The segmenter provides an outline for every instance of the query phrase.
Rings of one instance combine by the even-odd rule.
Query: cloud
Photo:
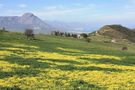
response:
[[[81,14],[85,14],[86,13],[87,15],[88,12],[91,13],[95,12],[97,7],[95,4],[89,4],[86,6],[83,5],[77,6],[68,7],[60,5],[56,6],[51,6],[45,7],[43,8],[45,9],[36,11],[34,12],[38,14],[36,15],[43,17],[52,19],[56,18],[54,19],[60,19],[58,18],[62,19],[63,17],[68,19],[68,17],[74,15],[72,16],[77,16],[74,18],[76,18]]]
[[[17,5],[21,8],[26,8],[28,6],[25,4],[24,4]]]
[[[69,21],[78,21],[85,22],[89,21],[93,22],[104,21],[112,22],[110,21],[127,21],[127,20],[131,21],[135,20],[134,15],[135,17],[135,9],[134,11],[135,6],[130,2],[135,2],[135,0],[131,0],[125,3],[125,2],[121,4],[118,4],[122,6],[111,7],[114,5],[105,6],[102,4],[93,3],[87,4],[79,3],[67,5],[58,5],[46,6],[38,9],[28,9],[27,7],[27,10],[21,8],[25,8],[28,6],[25,4],[21,4],[18,6],[22,7],[15,10],[6,10],[7,15],[20,15],[24,13],[29,12],[29,11],[35,14],[41,18],[43,19],[52,20]]]
[[[58,6],[50,6],[44,7],[44,10],[47,11],[54,11],[59,10],[63,10],[67,9],[67,8],[61,5],[56,5]]]

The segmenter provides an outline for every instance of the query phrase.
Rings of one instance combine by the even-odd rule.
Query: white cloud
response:
[[[55,6],[49,6],[44,8],[47,10],[53,10],[58,8]]]
[[[74,14],[79,15],[81,12],[82,14],[85,13],[89,12],[90,13],[91,12],[92,13],[96,11],[95,9],[98,7],[94,4],[90,4],[86,6],[71,7],[68,7],[60,5],[58,6],[54,6],[44,7],[44,9],[42,10],[36,11],[37,14],[42,17],[51,17],[49,18],[53,17],[51,18],[58,16],[66,16],[70,14],[70,15]]]
[[[114,21],[131,21],[135,20],[134,15],[135,17],[135,13],[133,7],[131,8],[127,6],[124,10],[123,12],[123,10],[119,11],[120,10],[113,12],[104,12],[102,7],[102,5],[100,10],[100,6],[93,4],[89,4],[91,5],[76,7],[61,7],[53,6],[55,7],[50,7],[47,9],[37,11],[33,12],[35,13],[39,16],[44,19],[54,20],[58,20],[73,21],[71,20],[76,21],[94,21],[92,22],[101,21],[111,21],[109,22]]]
[[[28,6],[25,4],[20,4],[19,7],[22,8],[26,8]]]
[[[61,10],[65,10],[67,8],[61,5],[57,5],[59,6],[52,6],[44,7],[45,12],[46,11],[50,11]]]

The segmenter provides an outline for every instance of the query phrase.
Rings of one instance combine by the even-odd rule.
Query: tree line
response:
[[[70,37],[78,38],[79,36],[83,38],[88,38],[90,36],[88,34],[84,33],[79,34],[66,32],[54,31],[50,34],[57,36]]]
[[[77,38],[77,34],[73,33],[63,32],[58,31],[54,31],[50,33],[52,34],[51,35],[59,36],[66,37],[70,37]]]
[[[80,39],[84,39],[88,42],[92,41],[91,40],[88,34],[84,33],[79,34],[66,32],[54,31],[50,34],[57,36],[66,37],[76,38]]]

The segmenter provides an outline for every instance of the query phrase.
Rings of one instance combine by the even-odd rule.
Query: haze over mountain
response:
[[[47,33],[51,32],[54,28],[53,28],[48,24],[43,21],[39,18],[33,14],[31,13],[25,13],[24,15],[20,16],[4,16],[0,17],[0,28],[4,28],[3,27],[11,31],[25,32],[23,31],[26,29],[33,29],[35,33]]]
[[[77,33],[86,32],[90,31],[90,25],[84,24],[85,23],[75,22],[70,22],[54,21],[48,21],[46,20],[44,21],[39,18],[33,14],[31,13],[26,13],[21,16],[1,16],[0,19],[0,28],[4,28],[3,27],[10,31],[24,32],[25,29],[33,29],[35,33],[49,33],[53,31],[57,31],[68,32]]]
[[[90,27],[93,26],[87,23],[77,22],[71,22],[57,21],[44,21],[46,22],[53,27],[59,29],[61,31],[69,32],[76,33],[82,33],[86,32],[87,33],[97,29],[93,28],[95,27]]]

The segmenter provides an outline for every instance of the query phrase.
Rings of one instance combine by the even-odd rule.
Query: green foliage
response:
[[[87,37],[88,39],[88,35],[84,33],[80,34],[82,37],[86,39]]]
[[[14,86],[12,87],[0,87],[1,90],[21,90],[18,86]]]
[[[77,81],[73,81],[72,80],[71,85],[73,88],[73,90],[91,90],[96,89],[101,90],[101,88],[93,84],[88,83],[82,80],[75,80]]]
[[[31,29],[26,29],[24,33],[27,38],[28,39],[32,40],[35,39],[34,31]]]
[[[50,34],[53,35],[62,37],[66,37],[77,38],[77,34],[70,33],[66,32],[54,31]]]
[[[90,38],[86,38],[86,42],[90,43],[91,41],[91,39]]]
[[[1,28],[3,29],[0,29],[0,34],[2,34],[6,32],[8,32],[5,28]]]

